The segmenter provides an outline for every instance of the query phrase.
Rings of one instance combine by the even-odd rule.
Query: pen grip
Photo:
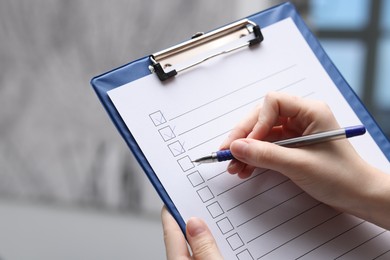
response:
[[[224,161],[230,160],[234,159],[234,158],[230,150],[221,150],[217,152],[217,158],[219,162]]]

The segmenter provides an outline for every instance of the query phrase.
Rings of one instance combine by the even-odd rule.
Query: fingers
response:
[[[249,165],[244,162],[234,159],[229,164],[227,168],[227,171],[231,174],[235,174],[237,173],[240,178],[244,179],[250,177],[255,168],[255,166]]]
[[[264,134],[270,132],[273,127],[279,125],[283,125],[283,131],[294,132],[301,132],[301,130],[305,128],[306,122],[300,122],[298,125],[295,121],[292,125],[290,118],[299,118],[304,121],[308,121],[301,115],[310,109],[310,106],[302,98],[288,95],[283,93],[271,92],[265,97],[263,105],[257,122],[248,138],[258,139],[259,140],[264,138]]]
[[[218,248],[214,238],[211,233],[206,224],[201,219],[195,218],[190,218],[187,223],[186,230],[187,238],[191,248],[193,255],[194,259],[200,260],[213,259],[223,259]]]
[[[192,218],[187,221],[186,229],[187,239],[192,251],[193,258],[191,256],[188,250],[185,238],[180,228],[165,206],[161,210],[161,215],[163,227],[164,239],[166,250],[167,260],[185,259],[195,259],[199,260],[214,259],[223,259],[218,248],[215,240],[205,222],[197,218]]]
[[[235,127],[229,136],[223,143],[222,149],[232,149],[232,142],[241,138],[245,138],[266,141],[273,141],[286,139],[307,134],[338,128],[338,124],[332,112],[328,106],[322,102],[305,99],[278,92],[270,92],[265,98],[262,106],[259,106]],[[244,158],[234,157],[239,160],[233,160],[229,165],[227,169],[229,173],[238,173],[239,177],[244,178],[250,176],[254,169],[259,166],[259,162],[254,160],[253,164],[247,164],[248,158]],[[281,153],[278,157],[278,163],[282,163]],[[283,159],[287,159],[291,156],[289,156]]]
[[[284,93],[274,92],[270,92],[266,97],[261,112],[260,119],[255,127],[267,129],[274,126],[276,122],[282,118],[284,120],[283,129],[285,131],[295,132],[301,134],[307,134],[311,133],[315,130],[327,130],[336,128],[338,125],[331,110],[326,104],[322,102],[289,95]],[[255,136],[247,136],[256,139]],[[255,128],[253,132],[256,132]]]
[[[237,139],[247,137],[253,129],[254,126],[257,122],[260,108],[262,107],[258,106],[245,117],[240,123],[236,125],[232,131],[230,132],[228,136],[221,145],[219,149],[228,149],[230,145],[231,142]]]
[[[266,96],[262,105],[258,107],[254,110],[234,128],[228,137],[221,146],[221,149],[227,149],[234,140],[241,138],[252,138],[258,140],[265,140],[272,141],[272,140],[289,138],[298,135],[307,134],[313,132],[318,129],[321,130],[337,129],[338,125],[331,111],[327,105],[318,101],[307,100],[302,98],[278,92],[269,92]]]
[[[230,173],[238,173],[240,177],[248,177],[251,173],[255,167],[271,169],[283,173],[289,173],[292,167],[296,168],[300,168],[300,164],[302,164],[302,158],[306,158],[302,155],[303,151],[297,149],[293,152],[288,148],[282,147],[271,143],[259,141],[252,139],[238,139],[231,144],[230,149],[235,158],[245,165],[249,165],[254,168],[248,170],[244,167],[240,166],[232,169],[228,168]],[[293,179],[294,179],[294,176],[286,176]],[[251,170],[251,172],[247,172]]]
[[[234,140],[241,138],[251,138],[259,140],[263,140],[271,131],[276,126],[285,125],[287,117],[296,116],[299,112],[302,105],[300,98],[291,96],[281,93],[271,93],[267,94],[262,105],[257,106],[251,113],[238,124],[234,128],[226,139],[221,145],[220,149],[227,149]],[[279,137],[283,134],[282,129],[275,128],[274,138]]]
[[[168,211],[165,206],[162,208],[161,215],[162,223],[163,227],[164,241],[166,249],[166,255],[168,260],[181,259],[191,259],[190,254],[188,250],[185,238],[180,228],[175,220]]]

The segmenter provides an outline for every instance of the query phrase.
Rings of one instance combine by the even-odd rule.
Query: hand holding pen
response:
[[[330,108],[322,102],[292,96],[280,93],[272,93],[267,95],[262,106],[258,107],[236,126],[221,146],[220,150],[229,150],[227,157],[230,152],[233,158],[226,169],[230,174],[236,174],[241,178],[248,178],[256,168],[261,168],[273,170],[284,175],[317,200],[341,210],[371,221],[386,228],[390,228],[390,222],[388,217],[390,213],[390,176],[376,169],[363,160],[355,150],[346,137],[363,134],[366,130],[361,126],[350,128],[340,128]],[[302,139],[315,138],[303,147]],[[291,142],[300,147],[291,148],[284,142]],[[329,141],[330,136],[342,138],[336,141]],[[384,203],[389,206],[379,212],[375,210],[383,207]],[[311,145],[313,141],[322,141],[317,145]],[[282,142],[271,143],[275,140],[287,140]],[[290,139],[297,136],[302,136],[297,139]],[[374,216],[367,216],[373,212]],[[337,130],[328,132],[333,129]]]
[[[274,142],[272,143],[274,144],[286,147],[299,147],[330,141],[353,137],[362,135],[367,131],[363,125],[357,125],[359,126],[354,126],[343,128],[327,131],[312,134]],[[234,159],[234,157],[230,150],[219,150],[221,151],[214,152],[209,155],[194,160],[194,162],[201,163],[205,163],[220,162]]]

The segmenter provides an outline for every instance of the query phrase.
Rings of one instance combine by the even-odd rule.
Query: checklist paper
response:
[[[179,74],[173,79],[163,83],[153,74],[109,91],[109,96],[148,162],[184,221],[195,215],[208,223],[223,255],[227,259],[390,259],[390,235],[388,231],[355,217],[337,211],[313,199],[283,175],[267,169],[258,169],[247,179],[241,179],[226,172],[227,162],[196,165],[193,160],[217,150],[219,146],[235,125],[257,105],[262,103],[266,94],[271,91],[283,92],[306,98],[322,100],[329,104],[341,126],[358,125],[360,121],[313,53],[292,20],[288,18],[262,29],[265,40],[258,46],[239,50],[210,60]],[[389,162],[368,132],[364,136],[349,140],[364,159],[386,172],[390,171]]]

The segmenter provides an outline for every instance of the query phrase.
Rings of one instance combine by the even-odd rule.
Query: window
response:
[[[308,0],[307,16],[309,25],[312,29],[319,39],[325,50],[350,85],[355,91],[388,137],[390,137],[390,30],[390,0],[357,0],[353,1],[345,0]]]

